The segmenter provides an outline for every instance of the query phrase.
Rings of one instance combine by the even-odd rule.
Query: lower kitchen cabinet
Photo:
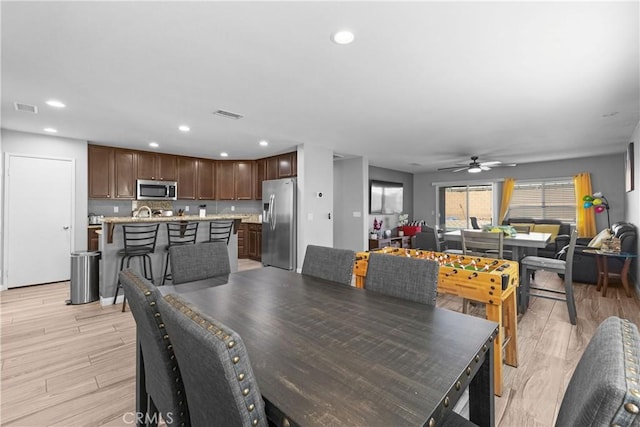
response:
[[[261,261],[262,243],[261,244],[262,234],[262,224],[248,224],[248,257],[253,260]]]
[[[248,241],[247,237],[248,233],[248,223],[242,223],[239,227],[237,232],[238,252],[238,259],[244,259],[248,258]]]
[[[95,232],[102,229],[100,228],[95,227],[92,227],[88,228],[88,251],[97,251],[99,248],[99,235]]]

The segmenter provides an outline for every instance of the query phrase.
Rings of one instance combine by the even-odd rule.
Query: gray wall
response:
[[[87,141],[13,131],[2,128],[1,132],[2,144],[1,148],[2,152],[3,176],[4,172],[5,153],[10,153],[75,159],[75,223],[73,227],[72,251],[87,250],[87,198],[88,194],[87,165]],[[4,185],[0,190],[2,203],[4,204]],[[44,206],[34,208],[46,210]],[[4,233],[2,233],[3,238],[2,245],[4,246]],[[4,230],[4,215],[2,226]]]
[[[591,176],[593,191],[601,191],[610,202],[610,209],[611,223],[625,219],[624,164],[624,157],[622,153],[605,156],[580,158],[547,162],[522,164],[512,168],[497,168],[472,176],[465,172],[454,173],[448,172],[414,174],[414,212],[417,219],[426,219],[429,224],[439,224],[432,212],[436,212],[436,189],[431,183],[444,182],[471,182],[480,181],[484,182],[511,177],[518,179],[540,179],[564,177],[570,177],[581,172],[590,172]],[[600,230],[607,227],[606,214],[596,215],[597,229]]]
[[[359,251],[368,250],[368,242],[367,237],[368,225],[368,163],[363,157],[348,159],[340,159],[334,160],[334,226],[333,231],[334,247]]]
[[[640,121],[634,131],[630,140],[630,142],[634,142],[634,163],[635,167],[634,178],[634,190],[630,192],[626,192],[624,196],[626,201],[625,206],[625,211],[624,216],[626,221],[635,224],[637,228],[640,224]],[[640,284],[638,280],[638,273],[640,270],[640,259],[636,258],[634,265],[631,271],[637,291],[640,295]],[[636,253],[640,253],[640,239],[637,239],[637,244]]]
[[[409,214],[409,221],[423,219],[416,216],[414,205],[414,182],[415,182],[413,174],[377,167],[369,166],[369,180],[377,180],[403,183],[404,192],[403,197],[403,213]],[[370,214],[368,222],[368,229],[373,227],[374,218],[384,221],[383,229],[392,229],[397,226],[398,215],[392,215]],[[369,201],[368,189],[369,183],[366,183],[367,189],[367,213]]]

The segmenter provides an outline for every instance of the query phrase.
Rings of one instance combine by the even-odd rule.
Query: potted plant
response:
[[[398,217],[398,234],[399,238],[404,236],[404,231],[402,227],[408,224],[408,214],[399,214]]]

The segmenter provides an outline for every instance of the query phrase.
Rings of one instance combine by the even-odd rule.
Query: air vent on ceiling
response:
[[[19,111],[27,112],[37,114],[37,107],[35,106],[16,102],[14,104],[16,110]]]
[[[231,119],[237,120],[243,117],[242,115],[230,112],[223,110],[218,110],[213,113],[214,114],[223,117]]]

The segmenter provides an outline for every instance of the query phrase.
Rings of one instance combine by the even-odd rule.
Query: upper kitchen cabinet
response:
[[[215,166],[216,162],[214,160],[202,159],[197,159],[197,199],[202,200],[215,200]]]
[[[218,200],[249,200],[253,199],[253,161],[219,161],[216,166],[216,194]]]
[[[262,181],[266,180],[267,174],[267,159],[258,159],[254,164],[254,177],[255,181],[254,186],[254,200],[262,200]]]
[[[137,178],[151,180],[177,181],[178,175],[178,157],[173,155],[141,151],[136,153],[137,161]]]
[[[92,145],[88,145],[88,167],[89,185],[88,198],[114,198],[113,185],[113,175],[114,149],[110,147]]]
[[[197,197],[197,166],[198,162],[196,158],[178,157],[177,160],[178,177],[177,181],[178,185],[178,199],[183,200],[195,200]]]
[[[89,198],[115,199],[134,199],[136,194],[135,163],[135,152],[131,150],[120,149],[94,145],[88,145],[88,154]]]
[[[290,177],[294,176],[293,169],[293,159],[294,153],[286,153],[278,156],[278,178],[283,178]]]

